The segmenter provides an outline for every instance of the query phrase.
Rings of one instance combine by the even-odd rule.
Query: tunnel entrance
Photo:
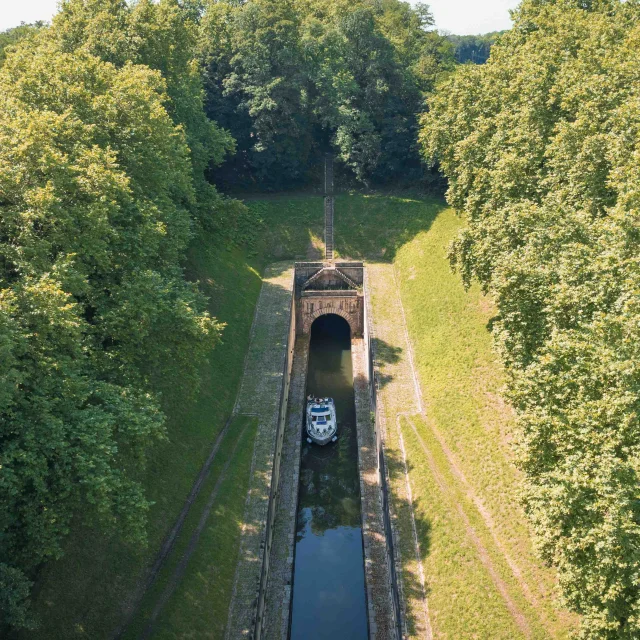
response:
[[[338,423],[338,441],[323,447],[308,443],[303,432],[297,518],[290,640],[335,640],[339,638],[365,640],[368,636],[358,457],[351,349],[351,330],[347,321],[338,315],[328,314],[319,317],[312,323],[307,382],[307,395],[335,398]]]

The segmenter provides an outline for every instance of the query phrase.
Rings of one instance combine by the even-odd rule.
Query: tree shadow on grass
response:
[[[341,257],[355,259],[367,259],[373,261],[389,263],[393,261],[399,249],[420,233],[428,231],[436,218],[447,206],[442,198],[416,194],[362,194],[354,192],[336,196],[334,220],[334,243],[337,251]]]
[[[419,513],[406,497],[400,496],[390,485],[389,490],[394,515],[395,541],[394,553],[397,561],[399,559],[403,569],[409,564],[415,564],[416,552],[413,529],[411,520],[412,510],[419,546],[419,555],[421,563],[425,561],[431,551],[431,536],[432,526],[430,520]],[[416,618],[416,608],[408,607],[407,603],[414,601],[421,601],[429,597],[429,584],[422,585],[419,574],[416,570],[411,571],[403,570],[401,578],[402,588],[401,599],[405,601],[400,603],[400,610],[406,614],[406,624],[411,636],[419,635],[425,633],[424,621]],[[389,477],[396,483],[404,484],[405,465],[400,452],[395,449],[385,448],[385,460]],[[407,471],[411,472],[415,466],[407,459]]]
[[[372,343],[375,359],[378,364],[395,364],[399,362],[403,351],[401,347],[396,347],[378,338],[373,338]],[[382,388],[388,384],[393,380],[394,376],[376,371],[376,378],[378,389]]]

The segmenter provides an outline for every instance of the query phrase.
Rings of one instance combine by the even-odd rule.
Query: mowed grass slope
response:
[[[442,201],[422,197],[350,194],[336,201],[336,245],[341,256],[368,259],[373,265],[369,276],[386,279],[373,309],[376,322],[388,322],[406,345],[399,327],[404,318],[398,306],[402,300],[423,402],[423,412],[400,417],[399,421],[407,457],[418,538],[425,573],[430,621],[435,638],[565,638],[576,625],[576,619],[557,608],[555,600],[555,576],[535,556],[527,523],[518,501],[519,475],[513,463],[512,440],[515,416],[503,399],[504,373],[493,347],[488,325],[496,310],[476,286],[465,292],[458,275],[451,272],[446,256],[447,247],[463,223]],[[416,595],[415,548],[406,497],[397,427],[399,414],[413,408],[415,401],[411,383],[398,392],[410,391],[411,397],[396,397],[392,415],[387,416],[392,471],[405,568],[405,586],[410,599]],[[408,354],[393,343],[379,345],[382,359],[408,361]],[[411,620],[412,637],[422,637],[423,630]]]
[[[322,198],[315,198],[292,204],[282,203],[262,210],[260,203],[248,203],[262,220],[260,237],[255,245],[247,249],[219,246],[214,238],[201,239],[192,246],[187,267],[189,278],[199,281],[210,300],[209,312],[226,325],[222,342],[214,349],[202,374],[201,388],[195,401],[189,403],[180,397],[166,399],[168,441],[155,446],[145,469],[140,469],[139,476],[153,505],[149,513],[147,548],[131,548],[113,536],[104,536],[100,528],[79,523],[69,540],[64,558],[46,566],[36,586],[34,609],[41,623],[38,630],[20,633],[19,638],[41,640],[81,638],[108,639],[126,618],[140,584],[144,579],[165,537],[172,527],[211,448],[231,414],[242,372],[255,308],[261,286],[261,273],[266,264],[284,258],[304,258],[317,227],[322,228]],[[229,516],[214,518],[208,525],[196,562],[207,564],[211,582],[210,599],[206,604],[210,613],[215,612],[215,629],[224,628],[230,595],[238,543],[237,527],[244,508],[249,471],[245,463],[253,448],[253,438],[245,437],[236,453],[239,465],[234,465],[233,481],[222,486],[213,512]],[[212,467],[211,476],[185,524],[176,549],[180,550],[196,525],[217,472],[226,459],[218,453]],[[177,588],[176,602],[184,601],[172,616],[171,626],[187,629],[202,606]],[[154,593],[158,594],[168,578],[165,570]],[[176,566],[176,555],[169,557],[168,566]],[[144,602],[145,612],[153,606],[148,597]]]
[[[123,638],[140,638],[153,616],[153,637],[180,637],[197,632],[197,637],[217,638],[222,635],[231,596],[239,546],[254,441],[258,422],[256,418],[237,415],[230,424],[220,446],[214,465],[186,519],[183,531],[177,540],[173,551],[160,571],[159,578],[146,595],[137,614]],[[199,526],[206,508],[206,521],[194,546],[193,534]],[[176,570],[188,553],[190,559],[176,581]],[[157,607],[162,600],[163,607]]]
[[[462,223],[449,208],[438,215],[428,231],[422,232],[398,250],[394,265],[395,278],[404,308],[424,405],[424,414],[401,421],[418,521],[430,523],[420,533],[434,635],[443,638],[477,637],[482,638],[564,638],[575,625],[575,619],[555,607],[555,575],[536,558],[523,511],[518,504],[519,477],[513,463],[512,440],[515,416],[502,398],[505,375],[493,348],[488,326],[496,311],[476,286],[465,292],[458,276],[450,271],[445,250]]]

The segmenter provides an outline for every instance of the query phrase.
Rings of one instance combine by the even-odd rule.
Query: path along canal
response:
[[[338,422],[338,442],[323,447],[308,444],[303,433],[296,538],[293,592],[290,635],[291,640],[336,640],[343,638],[358,640],[367,638],[367,610],[366,605],[360,495],[350,330],[348,323],[338,315],[324,315],[315,321],[312,328],[307,379],[307,394],[335,399]]]

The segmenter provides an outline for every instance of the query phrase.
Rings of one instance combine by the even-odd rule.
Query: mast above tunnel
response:
[[[364,266],[362,262],[334,261],[334,189],[333,156],[326,153],[325,160],[324,209],[325,231],[325,262],[296,262],[295,269],[296,332],[300,335],[309,335],[314,320],[323,315],[334,314],[341,316],[349,323],[352,337],[362,337],[364,333],[364,311],[365,305],[363,289],[364,281]]]

